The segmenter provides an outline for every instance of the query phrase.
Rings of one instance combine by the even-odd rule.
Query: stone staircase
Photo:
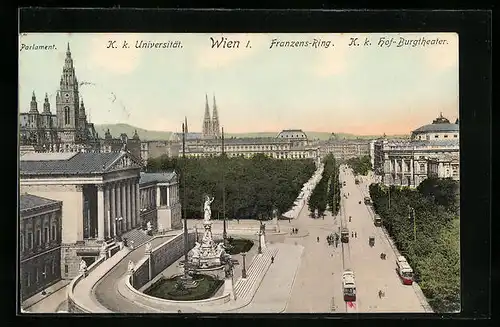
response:
[[[257,256],[252,262],[252,263],[247,271],[247,278],[245,279],[242,278],[236,283],[234,291],[238,302],[250,302],[259,286],[271,263],[271,257],[275,257],[278,252],[278,248],[267,248],[263,249],[263,253],[261,255],[257,254]]]
[[[125,238],[127,239],[127,242],[129,246],[133,243],[131,243],[133,240],[134,247],[140,246],[142,244],[152,239],[153,237],[146,234],[146,232],[141,229],[134,229],[122,235],[122,239]]]

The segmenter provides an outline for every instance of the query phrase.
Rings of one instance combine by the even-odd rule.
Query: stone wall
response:
[[[83,257],[88,258],[94,258],[97,260],[100,256],[100,247],[80,245],[81,244],[62,244],[61,249],[61,277],[64,279],[71,279],[75,277],[79,274],[79,266],[81,261]],[[88,267],[90,265],[87,263]]]
[[[133,276],[133,284],[134,288],[139,289],[147,283],[149,282],[149,258],[147,257],[142,260],[136,264],[135,269]]]
[[[153,250],[151,255],[153,271],[151,275],[154,277],[176,261],[184,254],[184,234],[180,234],[157,247]],[[192,232],[188,232],[188,248],[191,249],[195,246],[195,234]]]

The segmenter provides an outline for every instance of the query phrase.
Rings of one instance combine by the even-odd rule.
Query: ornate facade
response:
[[[61,279],[61,230],[62,202],[36,196],[29,194],[21,194],[19,201],[20,212],[19,229],[20,275],[21,300],[24,300],[36,293],[55,283]]]
[[[370,155],[370,140],[356,139],[341,139],[337,137],[333,132],[329,139],[330,140],[319,142],[320,149],[320,153],[321,157],[323,157],[330,153],[337,159],[341,159],[344,160],[352,158]]]
[[[452,177],[457,180],[459,179],[459,124],[458,120],[453,124],[441,115],[432,122],[413,131],[411,135],[411,139],[406,141],[381,139],[376,141],[374,145],[374,155],[375,173],[381,175],[383,183],[390,185],[395,185],[415,187],[419,185],[423,180],[431,176],[442,177]],[[449,167],[447,172],[445,165]]]
[[[154,219],[152,223],[163,231],[181,227],[180,206],[177,176],[173,172],[158,174],[141,174],[142,163],[128,151],[107,153],[80,152],[66,153],[29,153],[21,156],[20,167],[20,184],[21,192],[26,192],[41,197],[53,199],[62,202],[62,232],[60,238],[61,253],[60,258],[62,268],[60,274],[62,278],[73,278],[78,274],[79,264],[83,258],[89,266],[99,257],[102,245],[105,241],[112,248],[114,239],[142,226],[144,221]]]

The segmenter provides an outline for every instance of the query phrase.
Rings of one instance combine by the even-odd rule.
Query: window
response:
[[[457,138],[458,137],[457,134],[452,135],[455,137],[453,138]]]
[[[56,229],[54,225],[51,228],[51,240],[56,240],[57,238],[56,233]]]
[[[65,125],[69,125],[70,123],[70,109],[67,105],[65,108],[64,106],[64,119]]]
[[[39,229],[37,229],[36,234],[36,244],[38,247],[41,243],[41,230]]]
[[[65,264],[65,270],[64,268],[65,274],[68,274],[69,270],[69,268],[67,264]]]
[[[433,137],[437,138],[440,136],[436,135]]]
[[[30,231],[28,234],[28,249],[32,249],[33,247],[33,235]]]
[[[26,274],[26,281],[27,287],[30,287],[31,285],[31,274],[32,273],[28,272]]]
[[[37,266],[35,269],[35,277],[36,283],[39,283],[39,270]]]
[[[49,240],[48,227],[45,227],[44,230],[44,242],[47,243],[49,242]]]
[[[448,135],[444,135],[444,138],[448,138]]]
[[[44,264],[43,277],[43,279],[46,279],[47,277],[47,266],[48,265]]]
[[[425,172],[425,164],[420,164],[420,172],[423,172],[421,173]]]
[[[52,275],[55,275],[56,265],[56,261],[54,260],[52,260]]]

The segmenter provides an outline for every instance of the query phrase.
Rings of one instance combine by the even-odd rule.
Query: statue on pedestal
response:
[[[199,242],[195,242],[195,245],[193,249],[192,250],[192,257],[196,258],[200,256],[200,248],[201,244]]]
[[[204,222],[209,222],[211,218],[211,208],[210,206],[214,199],[214,197],[210,198],[207,194],[206,197],[204,204]]]
[[[135,268],[135,265],[132,260],[129,260],[128,265],[128,269],[127,269],[129,273],[133,273]]]
[[[145,246],[145,253],[147,254],[151,252],[152,250],[152,246],[151,242],[147,242]]]

